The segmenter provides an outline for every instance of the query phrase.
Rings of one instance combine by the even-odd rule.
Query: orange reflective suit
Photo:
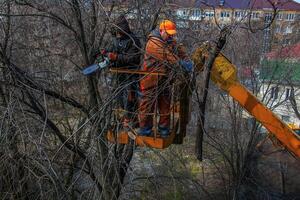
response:
[[[169,82],[172,80],[172,76],[168,76],[172,70],[176,65],[180,59],[178,55],[174,51],[175,47],[175,43],[166,42],[162,39],[158,30],[154,30],[149,36],[145,51],[144,60],[142,68],[143,71],[148,71],[150,73],[141,78],[140,83],[140,88],[141,96],[139,104],[139,112],[140,128],[152,128],[153,124],[153,114],[157,108],[159,112],[159,127],[164,127],[169,128],[170,120],[171,83]],[[166,73],[166,76],[151,75],[150,71],[151,72],[161,72]]]

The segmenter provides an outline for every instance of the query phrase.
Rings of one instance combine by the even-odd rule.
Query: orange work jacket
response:
[[[175,45],[174,44],[170,44],[165,41],[162,39],[158,30],[154,30],[149,36],[148,41],[146,45],[144,59],[142,67],[142,70],[150,73],[141,78],[140,83],[140,89],[143,90],[149,89],[157,86],[158,82],[162,77],[161,75],[151,75],[151,72],[159,72],[166,73],[168,72],[167,68],[174,67],[175,65],[180,59],[174,52]]]

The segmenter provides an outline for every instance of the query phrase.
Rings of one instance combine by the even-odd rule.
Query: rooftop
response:
[[[265,56],[267,60],[276,60],[291,59],[300,61],[300,43],[298,43],[293,45],[287,46],[281,49],[272,51],[272,52],[266,54]]]

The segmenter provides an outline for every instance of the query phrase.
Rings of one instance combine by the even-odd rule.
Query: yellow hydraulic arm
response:
[[[237,80],[237,69],[224,55],[220,53],[215,59],[211,73],[211,78],[215,84],[224,90],[244,108],[271,133],[280,141],[285,148],[295,155],[300,158],[300,139],[298,135],[286,124],[281,120],[269,109],[261,102],[245,87]],[[193,57],[198,56],[196,51]]]

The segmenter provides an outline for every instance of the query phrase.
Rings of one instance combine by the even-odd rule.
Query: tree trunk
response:
[[[200,113],[197,123],[196,142],[195,149],[196,155],[198,160],[202,162],[203,156],[203,138],[205,131],[204,127],[205,119],[205,115],[206,103],[207,99],[210,80],[211,71],[215,59],[223,48],[226,42],[226,38],[229,33],[229,29],[225,27],[221,30],[220,35],[218,39],[217,44],[213,47],[211,51],[209,51],[209,56],[204,65],[204,78],[202,84],[203,85],[202,94],[203,95],[199,106],[199,115]]]

